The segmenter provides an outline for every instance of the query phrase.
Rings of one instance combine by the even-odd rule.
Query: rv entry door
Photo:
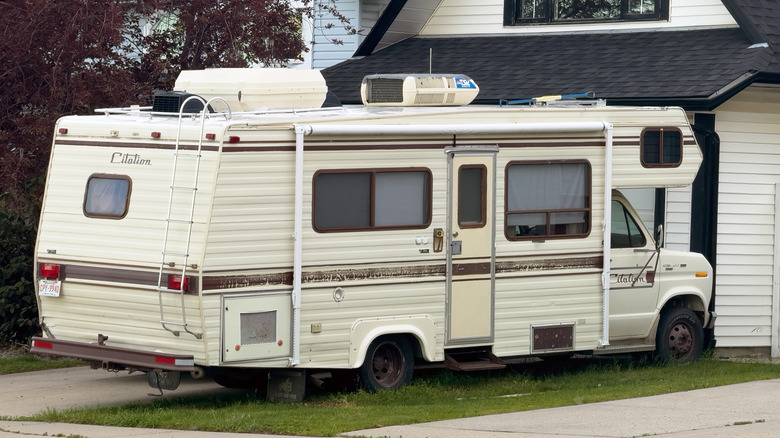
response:
[[[463,146],[447,148],[448,166],[448,217],[449,227],[447,265],[447,345],[473,345],[491,343],[493,339],[495,258],[495,173],[497,146]]]

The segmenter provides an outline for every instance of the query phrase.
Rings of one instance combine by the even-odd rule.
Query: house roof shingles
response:
[[[481,89],[476,102],[495,103],[502,99],[517,99],[545,95],[594,91],[597,97],[617,103],[681,105],[689,109],[712,109],[756,80],[780,83],[780,3],[776,0],[722,0],[741,27],[725,29],[675,30],[580,34],[540,34],[536,35],[413,37],[375,52],[365,57],[348,60],[322,71],[330,88],[344,103],[360,103],[359,86],[364,75],[380,73],[423,73],[429,71],[429,55],[432,49],[433,72],[468,74],[479,84]],[[376,39],[382,35],[370,35]]]
[[[596,97],[629,102],[656,102],[668,100],[707,101],[717,92],[744,75],[765,70],[774,54],[768,47],[749,48],[751,43],[739,28],[700,30],[517,36],[459,36],[432,38],[414,37],[393,45],[364,58],[348,60],[322,71],[330,88],[345,103],[360,102],[359,85],[364,75],[379,73],[420,73],[428,71],[431,48],[434,73],[457,73],[469,75],[480,85],[479,103],[496,103],[501,99],[518,99],[550,94],[565,94],[594,90]]]

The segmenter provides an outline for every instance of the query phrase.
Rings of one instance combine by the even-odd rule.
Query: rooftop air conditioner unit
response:
[[[440,106],[467,105],[475,99],[479,92],[479,88],[473,80],[466,75],[446,74],[378,74],[365,76],[361,85],[361,97],[364,105],[371,106]]]

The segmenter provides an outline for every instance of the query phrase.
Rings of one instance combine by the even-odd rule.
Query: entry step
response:
[[[459,371],[471,371],[482,370],[503,369],[507,366],[503,361],[487,349],[471,349],[465,350],[450,351],[445,353],[445,362],[448,369]]]

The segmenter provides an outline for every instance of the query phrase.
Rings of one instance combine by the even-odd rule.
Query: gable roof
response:
[[[344,103],[360,103],[360,82],[365,75],[379,73],[427,73],[432,59],[433,73],[456,73],[470,75],[481,88],[476,103],[496,103],[501,99],[519,99],[551,94],[563,94],[590,91],[614,104],[679,105],[691,110],[711,110],[754,81],[780,82],[780,7],[775,0],[725,0],[741,27],[729,29],[675,30],[613,33],[482,36],[413,37],[381,49],[361,58],[353,58],[322,71],[330,88]]]

